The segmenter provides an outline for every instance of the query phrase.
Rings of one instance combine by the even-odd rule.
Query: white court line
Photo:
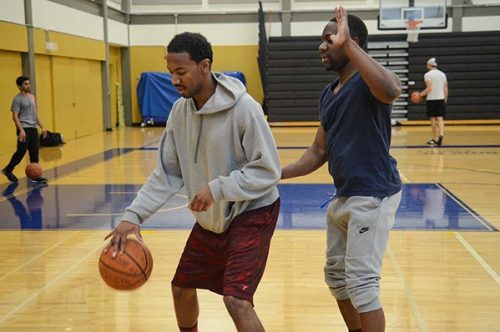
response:
[[[409,179],[405,176],[404,175],[400,170],[399,173],[401,179],[403,183],[410,183]]]
[[[13,197],[18,197],[23,194],[27,193],[34,190],[35,189],[40,187],[36,187],[30,186],[23,189],[21,189],[12,193],[12,194],[5,196],[0,196],[0,202],[3,202],[8,200]]]
[[[72,217],[79,217],[84,216],[93,217],[112,216],[119,216],[125,214],[122,212],[118,213],[98,213],[78,214],[68,214],[65,216]],[[185,204],[180,206],[169,208],[161,209],[156,212],[156,213],[161,212],[167,212],[184,208],[188,206],[188,203]]]
[[[138,192],[136,191],[111,191],[113,192],[109,192],[109,194],[114,195],[122,195],[131,194],[135,194]]]
[[[66,215],[66,216],[71,217],[84,217],[82,216],[93,217],[114,216],[119,216],[123,215],[123,211],[118,213],[84,213],[80,214],[72,213]],[[184,208],[188,206],[188,203],[185,204],[180,206],[169,208],[161,209],[156,212],[167,212],[175,210]],[[110,192],[110,194],[127,194],[132,193],[132,192]],[[187,195],[178,194],[173,195],[176,196],[181,197],[187,199]]]
[[[0,278],[0,282],[4,279],[15,273],[39,258],[44,255],[51,250],[75,235],[80,232],[74,232],[74,233],[67,237],[61,240],[30,259],[21,265],[16,268],[12,270],[8,273],[1,277]]]
[[[92,255],[98,250],[100,250],[104,247],[101,243],[97,247],[81,258],[77,261],[69,268],[64,270],[48,283],[37,291],[27,298],[21,303],[16,306],[0,319],[0,323],[3,323],[10,319],[12,315],[16,313],[20,310],[29,305],[29,303],[39,296],[40,294],[44,292],[57,283],[85,260]]]
[[[137,191],[112,191],[108,194],[117,195],[135,194],[137,194]],[[178,194],[173,195],[176,196],[181,197],[187,199],[188,197],[186,195]]]
[[[405,296],[408,302],[414,317],[419,327],[419,331],[424,332],[429,332],[426,326],[416,302],[411,293],[411,290],[406,281],[403,273],[399,265],[396,260],[395,256],[389,244],[387,247],[387,251],[391,261],[394,266],[397,275],[402,285],[404,290]]]
[[[490,276],[496,281],[499,286],[500,284],[500,277],[495,271],[481,256],[458,232],[454,232],[456,237],[458,240],[469,252],[477,261]]]
[[[466,206],[464,202],[461,201],[456,197],[446,188],[440,184],[436,182],[436,186],[442,190],[445,194],[453,200],[461,207],[486,228],[491,231],[495,231],[494,230],[491,225],[485,223],[478,215],[478,213],[476,213]]]

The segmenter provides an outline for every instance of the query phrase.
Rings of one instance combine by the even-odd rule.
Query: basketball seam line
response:
[[[124,253],[133,261],[142,273],[146,281],[148,280],[147,274],[145,272],[149,264],[148,263],[148,258],[146,254],[143,249],[142,253],[144,254],[146,264],[144,270],[135,259],[125,251]]]
[[[100,264],[108,269],[118,273],[124,275],[128,277],[134,277],[139,275],[144,274],[142,270],[142,269],[138,268],[140,269],[140,272],[134,274],[123,271],[115,268],[109,265],[102,261],[100,261]]]

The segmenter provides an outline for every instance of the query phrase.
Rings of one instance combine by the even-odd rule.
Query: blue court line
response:
[[[146,150],[153,149],[155,148],[146,148],[152,145],[160,143],[159,142],[159,140],[152,142],[138,149],[142,150]]]

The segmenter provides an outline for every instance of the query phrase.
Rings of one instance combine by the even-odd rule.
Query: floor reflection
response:
[[[135,185],[50,185],[46,187],[17,187],[17,184],[12,184],[3,191],[4,200],[0,202],[0,228],[5,229],[111,229],[118,223],[125,208],[134,198],[141,186]],[[491,225],[455,197],[442,186],[438,184],[403,184],[402,200],[396,216],[395,229],[410,230],[496,230]],[[328,184],[283,184],[279,186],[282,206],[277,228],[286,229],[324,229],[326,209],[323,205],[331,196],[333,186]],[[144,225],[145,228],[172,229],[186,229],[191,227],[194,221],[192,215],[187,209],[187,197],[181,192],[170,201]]]
[[[13,213],[16,215],[19,221],[19,229],[43,229],[43,217],[42,208],[44,204],[44,199],[41,191],[48,185],[44,184],[41,184],[34,187],[26,194],[25,204],[22,203],[14,193],[19,184],[17,183],[10,183],[3,192],[3,196],[10,197],[7,201],[11,205]]]

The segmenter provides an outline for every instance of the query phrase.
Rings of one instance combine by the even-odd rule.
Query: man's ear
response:
[[[201,67],[203,72],[206,73],[210,72],[210,61],[209,59],[205,59],[201,61]]]
[[[359,45],[357,46],[361,46],[360,43],[360,41],[358,37],[352,37],[352,41],[353,40]]]

